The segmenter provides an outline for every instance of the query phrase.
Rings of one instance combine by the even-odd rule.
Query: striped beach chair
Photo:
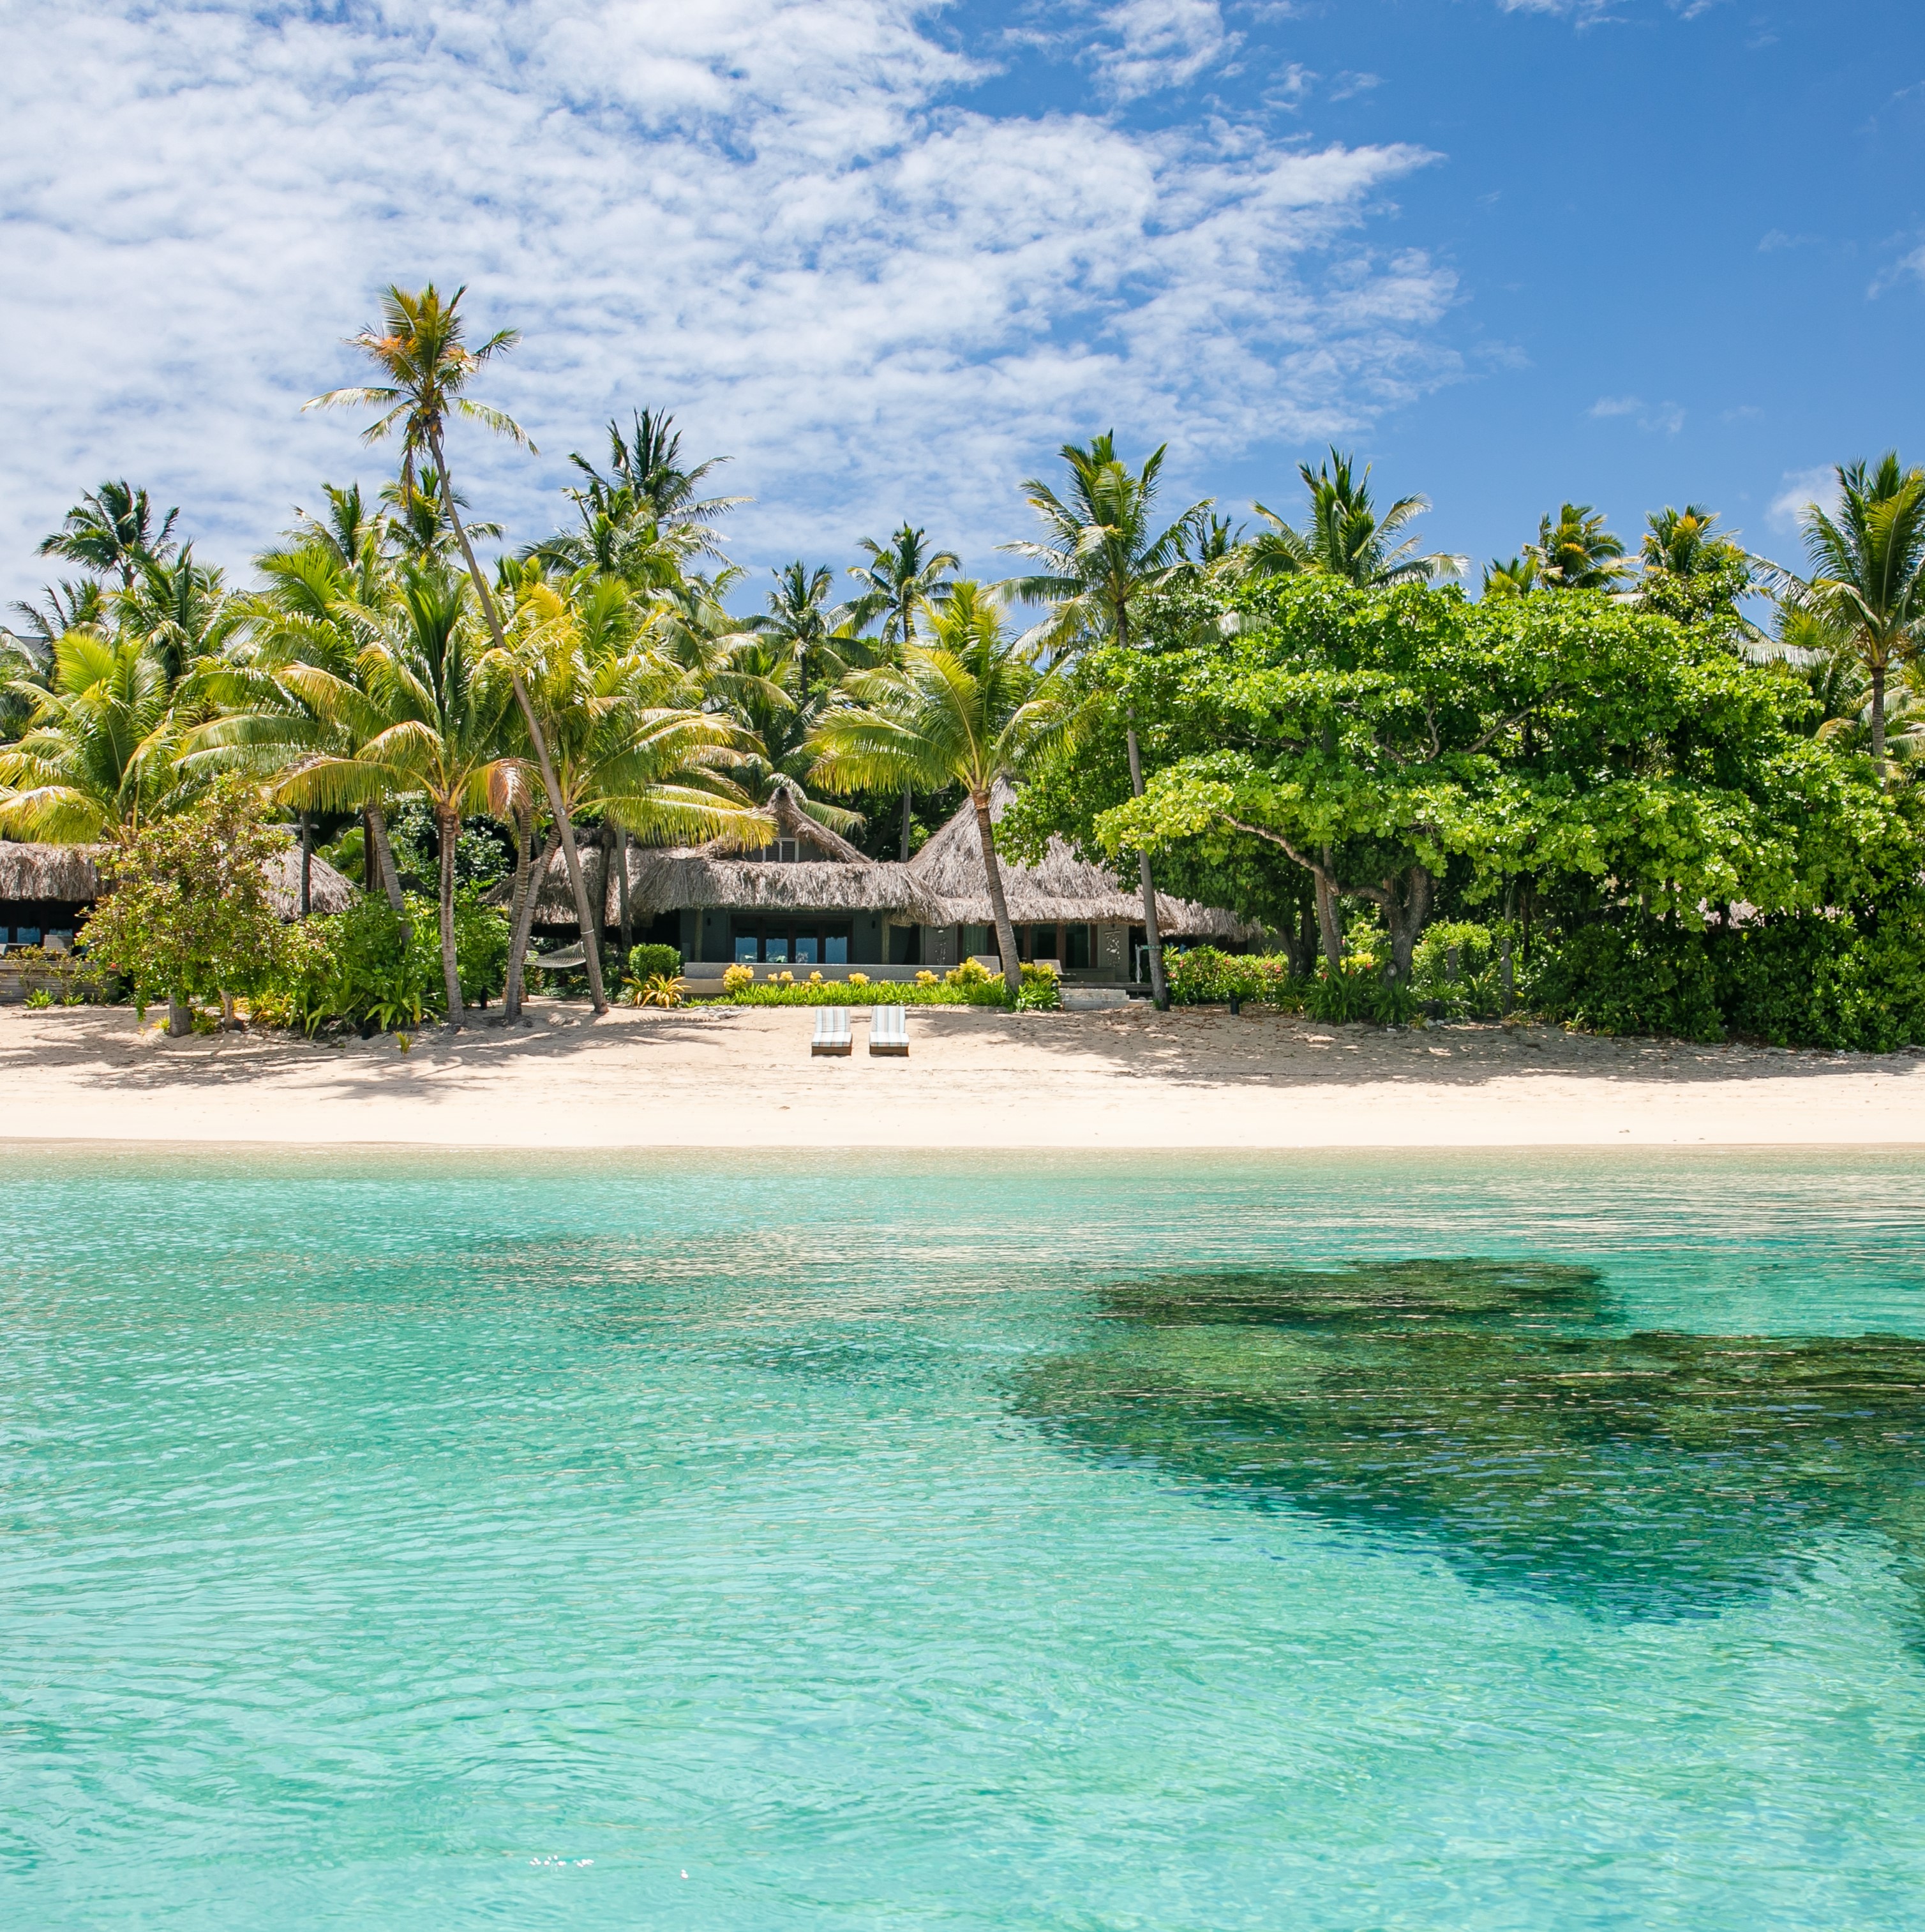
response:
[[[909,1052],[905,1007],[898,1005],[879,1006],[872,1010],[868,1048],[871,1055],[907,1057]]]
[[[811,1046],[812,1056],[847,1057],[852,1052],[853,1042],[848,1008],[832,1006],[817,1009]]]

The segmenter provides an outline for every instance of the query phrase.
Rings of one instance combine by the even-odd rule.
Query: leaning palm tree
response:
[[[1925,643],[1925,470],[1902,466],[1896,452],[1887,452],[1874,467],[1861,461],[1837,468],[1840,501],[1834,512],[1812,503],[1801,517],[1811,575],[1802,581],[1783,571],[1772,573],[1780,598],[1824,618],[1861,663],[1869,677],[1872,754],[1882,781],[1885,762],[1885,694],[1893,664],[1913,658]]]
[[[163,662],[134,638],[111,640],[92,632],[77,631],[56,644],[49,689],[21,692],[33,705],[29,726],[18,742],[0,750],[0,832],[61,843],[91,843],[177,809],[198,793],[199,782],[180,762],[181,736],[174,710],[174,688]]]
[[[1300,530],[1259,502],[1252,506],[1270,527],[1248,546],[1248,568],[1257,574],[1324,573],[1366,589],[1432,581],[1462,575],[1468,560],[1447,554],[1418,554],[1415,536],[1396,540],[1408,524],[1431,507],[1427,499],[1416,494],[1397,500],[1379,516],[1369,489],[1369,466],[1355,476],[1353,458],[1331,448],[1328,460],[1313,471],[1306,462],[1298,468],[1309,494],[1309,519]]]
[[[678,664],[649,650],[631,594],[619,580],[600,579],[562,587],[536,583],[516,607],[512,646],[517,666],[545,728],[565,807],[571,814],[598,814],[604,823],[604,864],[592,916],[580,925],[585,957],[594,957],[601,942],[610,875],[616,877],[619,905],[626,907],[628,843],[727,836],[758,842],[769,836],[770,822],[727,769],[750,747],[749,736],[726,717],[700,709],[697,686]],[[541,889],[557,842],[552,831],[517,908],[509,969],[509,1017],[519,1008],[520,971]]]
[[[910,782],[931,789],[958,782],[968,792],[975,812],[1006,987],[1012,1002],[1021,989],[1020,964],[994,842],[990,800],[997,782],[1021,777],[1043,753],[1075,734],[1081,716],[1064,686],[1060,666],[1041,670],[1027,645],[1006,638],[991,595],[973,581],[959,580],[931,620],[931,643],[910,645],[897,663],[850,674],[844,688],[852,703],[826,716],[814,735],[817,782],[846,790]]]
[[[168,510],[156,529],[148,493],[122,480],[105,482],[67,512],[60,530],[43,539],[37,547],[40,555],[58,555],[102,577],[119,574],[124,590],[130,590],[142,562],[164,560],[171,553],[170,533],[178,514],[178,508]]]
[[[850,628],[859,632],[878,622],[884,660],[898,656],[915,642],[916,614],[933,610],[947,596],[951,574],[961,568],[960,558],[952,551],[928,548],[925,530],[905,522],[894,532],[887,547],[865,538],[859,546],[868,554],[868,562],[850,567],[850,574],[862,587],[848,610]],[[905,862],[910,856],[913,789],[906,784],[902,790],[899,858]]]
[[[1002,545],[1042,567],[1035,574],[1015,580],[1009,589],[1024,601],[1049,604],[1052,614],[1033,635],[1036,644],[1055,652],[1072,651],[1109,639],[1126,650],[1132,646],[1133,616],[1143,599],[1185,568],[1184,550],[1202,540],[1210,500],[1192,506],[1159,532],[1152,517],[1166,446],[1159,447],[1134,475],[1115,456],[1113,432],[1094,437],[1088,448],[1067,444],[1060,452],[1070,472],[1066,496],[1036,478],[1024,483],[1024,496],[1045,526],[1044,540]],[[1168,1004],[1154,886],[1148,856],[1139,852],[1138,868],[1153,995],[1159,1010]],[[1141,796],[1144,788],[1133,709],[1126,714],[1126,746],[1132,793]]]
[[[466,346],[459,308],[463,289],[444,303],[432,283],[415,294],[391,285],[383,298],[382,330],[366,329],[351,340],[379,366],[388,379],[385,384],[341,388],[312,399],[305,406],[372,406],[382,412],[362,435],[371,444],[399,430],[403,440],[403,485],[412,496],[418,458],[429,457],[440,480],[440,503],[462,554],[495,647],[508,666],[511,689],[527,728],[583,927],[591,923],[587,892],[573,832],[549,755],[545,735],[510,656],[501,616],[476,559],[459,509],[443,447],[445,425],[450,415],[466,418],[532,448],[521,428],[504,412],[464,393],[484,364],[519,340],[518,332],[502,329],[473,350]],[[597,1014],[607,1010],[598,957],[591,952],[587,965],[591,996]]]

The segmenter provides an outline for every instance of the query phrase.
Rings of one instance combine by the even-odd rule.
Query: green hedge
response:
[[[652,978],[659,976],[672,979],[682,975],[682,960],[679,948],[665,944],[643,944],[631,947],[628,956],[628,972],[630,976],[644,985]]]
[[[1777,1045],[1883,1052],[1925,1042],[1925,893],[1915,891],[1886,904],[1873,918],[1801,915],[1733,929],[1679,930],[1651,920],[1623,927],[1603,924],[1583,928],[1543,951],[1533,964],[1526,1003],[1545,1015],[1609,1034],[1660,1034],[1708,1042],[1738,1035]]]

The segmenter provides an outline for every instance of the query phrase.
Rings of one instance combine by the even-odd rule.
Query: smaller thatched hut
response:
[[[100,896],[101,888],[97,861],[100,848],[0,841],[0,945],[70,946],[88,910]],[[300,916],[302,854],[292,839],[271,862],[268,878],[269,897],[278,916],[287,921]],[[318,914],[343,910],[358,897],[358,889],[322,858],[308,855],[310,910]]]
[[[1051,960],[1070,978],[1128,981],[1146,976],[1139,957],[1145,943],[1141,895],[1109,870],[1081,856],[1060,836],[1052,836],[1039,866],[1022,867],[998,856],[1006,902],[1024,961]],[[943,916],[922,933],[922,958],[933,968],[953,965],[964,957],[992,955],[998,950],[974,806],[967,804],[911,860],[907,868],[940,903]],[[1265,931],[1228,911],[1159,892],[1156,912],[1162,938],[1237,946],[1263,941]],[[1009,783],[1000,782],[991,792],[991,822],[1001,818],[1015,795]]]

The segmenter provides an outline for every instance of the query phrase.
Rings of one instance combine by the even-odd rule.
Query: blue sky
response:
[[[329,4],[0,0],[7,100],[0,122],[0,314],[9,350],[0,540],[9,597],[46,574],[31,547],[82,488],[124,472],[181,506],[202,553],[238,566],[328,481],[380,473],[346,424],[298,414],[303,398],[353,374],[341,345],[388,279],[467,280],[476,322],[526,332],[495,392],[536,434],[538,459],[469,440],[457,458],[473,502],[524,541],[557,521],[567,451],[594,448],[604,418],[644,402],[673,408],[697,453],[730,454],[736,557],[757,572],[798,554],[840,565],[906,514],[993,574],[997,540],[1025,533],[1018,487],[1066,438],[1114,426],[1127,452],[1168,441],[1173,496],[1296,508],[1295,462],[1333,440],[1372,460],[1381,491],[1429,495],[1429,540],[1480,560],[1527,540],[1541,511],[1567,496],[1602,506],[1629,538],[1661,503],[1708,501],[1761,550],[1793,556],[1792,512],[1833,461],[1896,444],[1925,460],[1925,12],[1911,4],[1480,0],[1120,0],[1120,4],[916,4],[916,0],[329,0]]]

